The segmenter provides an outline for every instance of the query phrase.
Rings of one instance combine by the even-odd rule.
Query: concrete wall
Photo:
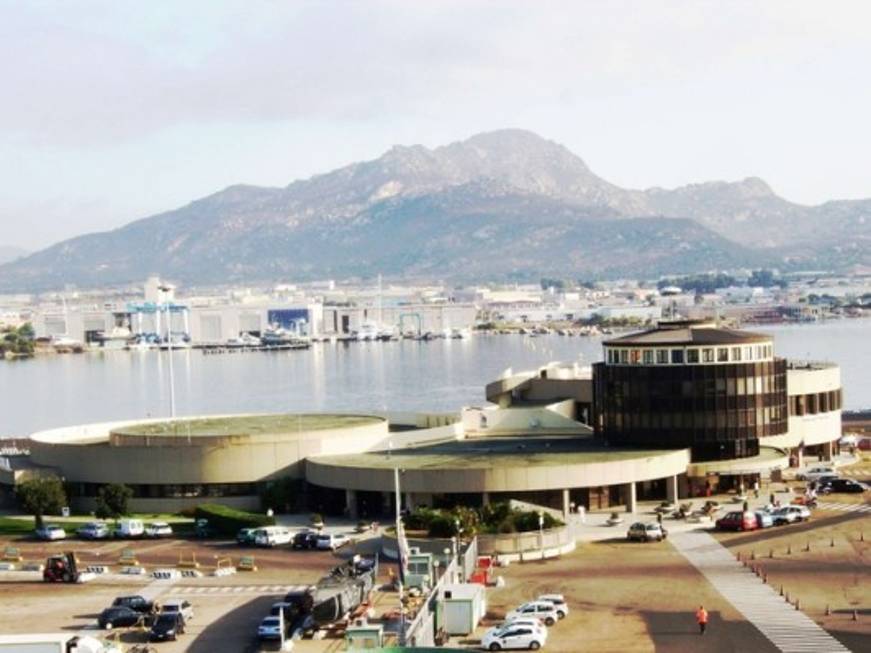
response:
[[[462,415],[463,430],[470,437],[493,435],[527,435],[564,434],[569,433],[591,435],[592,429],[574,420],[574,401],[567,400],[545,407],[527,407],[515,406],[507,408],[468,408],[463,410]]]

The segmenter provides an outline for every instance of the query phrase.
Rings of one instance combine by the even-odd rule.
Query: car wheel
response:
[[[538,641],[532,641],[529,646],[529,650],[537,650],[541,647]]]
[[[494,642],[490,644],[489,649],[491,651],[497,651],[501,650],[501,647],[499,643]]]
[[[547,617],[545,620],[545,624],[550,627],[551,626],[553,626],[555,622],[553,618],[551,617]]]
[[[565,618],[566,617],[566,613],[562,611],[558,611],[558,618],[561,620]]]

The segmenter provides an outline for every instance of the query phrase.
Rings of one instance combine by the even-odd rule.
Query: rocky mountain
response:
[[[120,229],[71,239],[0,267],[0,290],[49,288],[72,282],[81,286],[108,285],[139,280],[153,271],[190,284],[362,276],[380,273],[463,279],[536,278],[541,275],[592,277],[678,273],[746,266],[809,267],[871,263],[871,201],[832,202],[816,207],[796,205],[776,196],[762,180],[751,178],[736,183],[710,182],[673,189],[625,190],[597,177],[583,161],[564,147],[522,130],[501,130],[430,150],[421,146],[395,147],[376,160],[357,163],[280,188],[233,186],[175,210],[136,221]]]

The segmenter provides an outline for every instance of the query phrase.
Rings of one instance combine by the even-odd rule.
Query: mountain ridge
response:
[[[490,131],[431,149],[420,145],[394,146],[377,159],[353,163],[279,188],[236,184],[175,209],[137,220],[111,231],[75,237],[0,267],[0,289],[42,289],[64,284],[110,285],[135,281],[154,271],[186,282],[213,283],[295,278],[302,280],[328,276],[425,275],[466,279],[535,277],[542,273],[581,276],[691,272],[723,267],[871,264],[866,246],[871,240],[871,200],[836,200],[815,206],[798,205],[780,197],[759,177],[689,184],[672,189],[623,189],[596,175],[582,159],[563,146],[523,129]],[[565,260],[553,260],[558,251]]]

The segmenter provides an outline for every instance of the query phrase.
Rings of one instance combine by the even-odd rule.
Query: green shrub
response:
[[[275,524],[275,519],[266,515],[238,510],[218,504],[201,504],[196,507],[194,515],[196,519],[206,519],[210,528],[217,533],[227,535],[234,535],[242,528],[256,528]]]
[[[428,537],[445,538],[453,537],[456,533],[454,520],[452,518],[442,515],[437,515],[430,522],[428,530]]]
[[[412,512],[403,518],[403,523],[406,529],[411,530],[429,530],[431,524],[434,518],[439,517],[439,512],[430,508],[422,507],[416,509]]]

